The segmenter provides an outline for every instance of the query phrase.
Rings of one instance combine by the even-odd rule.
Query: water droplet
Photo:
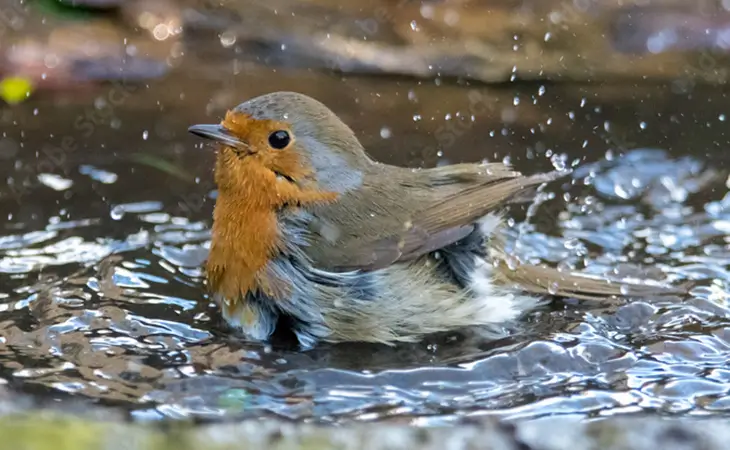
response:
[[[644,130],[648,127],[647,126],[646,122],[641,121],[639,125],[640,129]]]
[[[517,96],[516,95],[513,99],[513,105],[515,106],[519,105],[520,101],[519,97]]]
[[[726,118],[725,114],[721,114],[718,116],[718,120],[721,121],[723,121],[724,122]]]
[[[545,86],[543,85],[541,85],[538,90],[538,94],[539,96],[543,96],[545,94],[546,90]]]
[[[111,209],[110,213],[110,217],[114,220],[120,220],[124,217],[125,212],[124,208],[120,206],[116,206]]]
[[[147,140],[149,136],[149,134],[148,130],[144,130],[142,134],[142,136],[143,140]]]
[[[551,282],[548,286],[548,292],[552,295],[557,295],[559,291],[559,286],[557,282]]]
[[[220,41],[222,46],[226,48],[228,48],[235,44],[237,37],[235,33],[231,31],[224,31],[224,32],[220,34]]]
[[[420,121],[422,118],[423,117],[419,114],[414,114],[413,117],[413,121]]]
[[[544,36],[544,41],[547,42],[552,38],[551,32],[546,32]]]
[[[416,21],[414,20],[413,19],[410,23],[410,28],[414,31],[419,31],[419,29]]]
[[[380,131],[380,134],[381,138],[386,139],[390,138],[392,134],[390,129],[387,127],[382,127]]]
[[[619,290],[621,294],[622,295],[626,296],[629,295],[630,291],[629,286],[624,284],[620,286]]]

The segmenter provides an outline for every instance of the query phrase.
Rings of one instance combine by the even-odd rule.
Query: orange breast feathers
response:
[[[215,207],[211,249],[206,268],[210,291],[224,296],[229,307],[249,293],[261,292],[273,298],[285,298],[291,290],[282,280],[271,279],[263,270],[268,263],[282,248],[277,213],[282,207],[293,207],[328,203],[337,199],[337,193],[321,191],[315,188],[305,188],[288,180],[277,177],[276,172],[285,173],[295,179],[303,179],[312,172],[303,164],[295,149],[287,149],[270,155],[271,149],[264,148],[249,156],[239,156],[232,150],[224,147],[219,152],[216,171],[219,192]]]

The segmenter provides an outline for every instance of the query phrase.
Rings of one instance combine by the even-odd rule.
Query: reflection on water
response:
[[[103,102],[106,88],[74,95],[59,93],[2,110],[2,207],[5,212],[0,241],[0,375],[22,390],[46,397],[68,393],[127,408],[136,419],[272,415],[317,421],[394,420],[423,424],[447,423],[468,416],[538,417],[554,414],[597,416],[644,411],[698,414],[724,414],[730,407],[730,327],[728,309],[730,201],[726,186],[727,144],[722,107],[717,90],[676,95],[663,87],[588,88],[529,85],[485,88],[384,79],[330,78],[304,71],[249,70],[223,86],[191,66],[183,72],[140,90],[112,107]],[[609,271],[696,284],[690,298],[661,302],[640,298],[629,304],[596,306],[565,299],[527,316],[509,339],[489,343],[466,331],[394,348],[357,344],[321,347],[302,353],[284,343],[268,346],[243,342],[226,334],[204,291],[201,266],[208,249],[214,190],[211,180],[212,153],[184,133],[188,124],[219,119],[222,111],[247,97],[279,89],[296,89],[320,97],[351,124],[375,158],[400,164],[431,165],[449,162],[508,159],[530,174],[561,164],[575,167],[573,176],[549,185],[544,201],[524,225],[524,207],[511,209],[513,247],[522,257],[601,273]],[[70,135],[76,142],[74,148],[61,145]]]

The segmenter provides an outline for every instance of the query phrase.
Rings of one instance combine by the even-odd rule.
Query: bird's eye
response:
[[[268,141],[271,147],[275,149],[283,149],[289,145],[291,139],[288,132],[281,130],[273,132],[269,136]]]

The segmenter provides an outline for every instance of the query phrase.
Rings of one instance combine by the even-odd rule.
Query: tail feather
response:
[[[637,297],[686,296],[695,284],[692,282],[686,282],[679,285],[669,285],[656,281],[642,280],[634,278],[616,278],[572,271],[565,271],[551,267],[528,264],[508,264],[508,258],[504,251],[503,241],[498,238],[493,240],[491,248],[492,257],[495,264],[495,283],[517,285],[522,289],[535,294],[574,298],[584,300],[603,301],[611,299],[622,299]]]

